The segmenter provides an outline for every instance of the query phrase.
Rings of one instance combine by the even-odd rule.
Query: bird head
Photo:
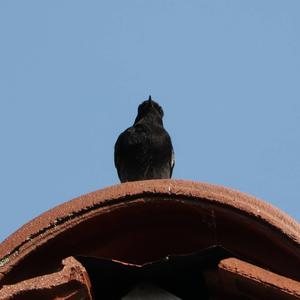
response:
[[[153,101],[151,95],[150,95],[148,99],[141,103],[138,108],[138,114],[136,118],[135,123],[149,114],[153,115],[162,120],[162,119],[164,115],[163,109],[161,107],[157,102]]]

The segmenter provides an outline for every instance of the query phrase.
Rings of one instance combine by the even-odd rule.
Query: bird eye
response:
[[[164,114],[164,113],[161,107],[159,107],[159,111],[162,117]]]

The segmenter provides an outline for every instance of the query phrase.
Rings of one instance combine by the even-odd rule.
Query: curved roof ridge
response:
[[[114,207],[125,208],[135,203],[138,199],[142,199],[141,205],[149,200],[152,202],[156,200],[161,203],[162,199],[170,200],[168,205],[173,206],[171,201],[176,201],[182,203],[182,205],[196,205],[229,209],[233,213],[248,218],[248,222],[257,222],[269,226],[273,231],[281,234],[293,244],[295,249],[300,249],[300,225],[296,221],[276,207],[268,203],[253,196],[228,188],[207,183],[203,183],[192,181],[167,179],[165,180],[152,180],[132,182],[125,183],[112,186],[83,195],[67,202],[61,204],[45,212],[24,225],[0,244],[0,272],[7,272],[9,266],[17,263],[22,257],[26,257],[31,251],[35,251],[43,244],[68,230],[81,224],[99,214],[100,211],[105,214],[109,214]],[[296,253],[298,250],[292,250]]]

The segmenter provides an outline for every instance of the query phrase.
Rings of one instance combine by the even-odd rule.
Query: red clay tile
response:
[[[76,300],[92,300],[91,289],[91,285],[88,274],[83,266],[73,257],[69,257],[63,260],[63,269],[55,273],[40,276],[10,285],[5,285],[0,291],[0,300],[17,300],[42,299],[47,300],[47,299]]]
[[[26,224],[0,244],[0,284],[12,284],[33,277],[57,271],[62,259],[69,256],[84,255],[108,258],[139,264],[159,259],[168,255],[194,252],[213,245],[221,245],[242,259],[278,274],[300,280],[300,225],[284,213],[270,205],[254,197],[229,189],[213,185],[181,180],[150,180],[122,184],[106,188],[83,196],[60,205],[48,211]]]
[[[234,258],[229,258],[221,261],[219,264],[217,269],[212,271],[206,272],[206,280],[211,292],[222,299],[225,299],[224,294],[230,299],[244,299],[245,297],[253,299],[273,299],[271,300],[284,299],[291,300],[296,299],[300,299],[300,282],[278,275],[266,270]]]

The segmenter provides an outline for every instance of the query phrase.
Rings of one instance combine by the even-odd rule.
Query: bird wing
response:
[[[134,126],[130,127],[120,134],[115,145],[114,161],[120,178],[124,177],[123,171],[126,167],[125,165],[127,162],[127,166],[134,166],[138,169],[142,170],[147,167],[151,158],[148,153],[150,146],[151,140],[150,142],[151,136],[149,133],[147,128],[141,124],[139,124]]]

